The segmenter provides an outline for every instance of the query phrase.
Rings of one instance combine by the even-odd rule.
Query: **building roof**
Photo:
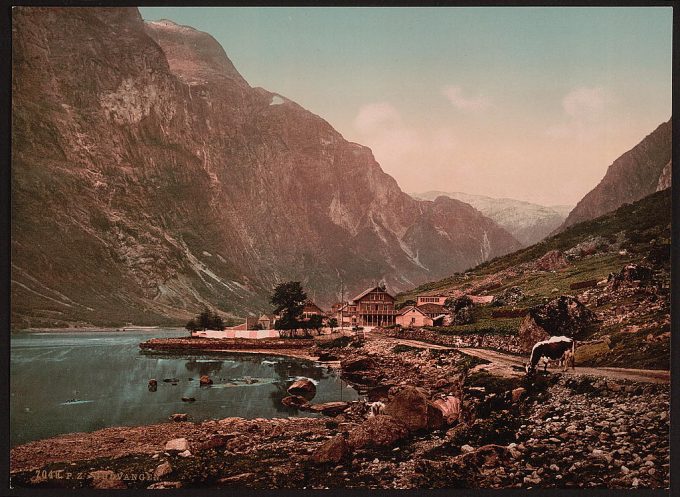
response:
[[[385,293],[391,297],[395,298],[385,290],[379,287],[379,286],[375,286],[365,290],[351,300],[355,302],[359,300],[371,292],[375,290],[378,290],[384,293]]]
[[[322,314],[323,314],[323,310],[319,308],[316,304],[309,300],[307,302],[306,300],[303,310],[303,312],[310,313],[316,312]]]
[[[399,315],[403,315],[411,311],[416,311],[420,313],[425,316],[427,316],[422,310],[415,306],[408,306],[404,308],[399,312]]]
[[[418,306],[419,310],[420,310],[424,313],[431,314],[447,314],[450,312],[442,305],[431,303],[427,303]]]

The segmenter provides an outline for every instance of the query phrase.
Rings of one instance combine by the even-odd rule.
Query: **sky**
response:
[[[574,204],[599,182],[609,165],[671,116],[672,57],[672,9],[668,7],[560,7],[302,8],[246,7],[140,7],[145,20],[167,19],[210,33],[224,48],[231,61],[250,84],[287,97],[325,119],[348,140],[370,147],[382,168],[396,179],[403,191],[414,193],[435,190],[514,198],[547,205]]]

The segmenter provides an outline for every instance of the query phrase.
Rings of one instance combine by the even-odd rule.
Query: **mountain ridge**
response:
[[[509,198],[497,198],[460,192],[428,191],[421,193],[414,193],[410,195],[417,199],[430,200],[442,195],[468,203],[506,229],[525,246],[538,242],[562,224],[566,216],[563,212],[565,206],[545,206],[530,202]]]
[[[601,181],[580,200],[558,230],[559,231],[579,222],[598,217],[617,208],[626,203],[631,203],[670,186],[672,164],[672,118],[656,128],[631,149],[620,156],[610,165]]]
[[[268,297],[275,283],[298,279],[322,305],[335,301],[341,282],[353,291],[382,280],[394,292],[519,248],[511,234],[461,201],[418,202],[402,192],[394,178],[383,172],[369,148],[348,142],[326,121],[279,94],[252,87],[240,75],[220,45],[210,35],[168,21],[145,23],[136,8],[17,8],[14,17],[13,72],[12,263],[12,327],[178,323],[205,305],[236,316],[269,310]]]

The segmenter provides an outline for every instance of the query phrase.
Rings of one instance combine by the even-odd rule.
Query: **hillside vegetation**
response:
[[[572,295],[596,313],[598,321],[579,340],[598,342],[580,348],[577,357],[582,365],[658,368],[668,369],[670,352],[670,254],[671,190],[665,189],[634,203],[625,205],[610,214],[572,226],[563,232],[532,246],[482,264],[465,273],[457,273],[447,278],[423,285],[397,296],[397,302],[413,299],[419,294],[434,294],[455,295],[462,293],[477,295],[499,295],[514,287],[522,291],[522,298],[510,305],[477,305],[474,311],[475,323],[436,329],[441,334],[491,333],[502,335],[516,335],[522,321],[521,317],[493,317],[492,313],[521,312],[562,295]],[[608,280],[611,273],[618,273],[629,264],[639,264],[653,269],[653,279],[649,286],[614,288]],[[556,257],[555,266],[546,268],[541,265],[543,260]]]

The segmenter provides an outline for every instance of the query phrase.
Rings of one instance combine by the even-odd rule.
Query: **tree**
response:
[[[191,332],[201,330],[209,329],[222,331],[225,327],[223,320],[216,312],[211,311],[206,307],[202,312],[188,322],[185,328]]]
[[[336,328],[338,326],[338,322],[336,318],[334,317],[333,317],[329,319],[327,324],[330,329],[332,334],[335,327]]]
[[[307,321],[307,328],[311,329],[316,330],[319,336],[323,327],[323,316],[316,314],[313,315],[311,315]]]
[[[280,319],[277,320],[276,329],[281,330],[290,330],[290,336],[293,336],[295,330],[300,327],[300,317],[302,314],[307,297],[300,282],[291,281],[279,284],[275,289],[270,301],[275,308],[273,313],[280,315]]]
[[[190,333],[199,330],[199,327],[195,319],[192,318],[185,326],[185,327]]]

